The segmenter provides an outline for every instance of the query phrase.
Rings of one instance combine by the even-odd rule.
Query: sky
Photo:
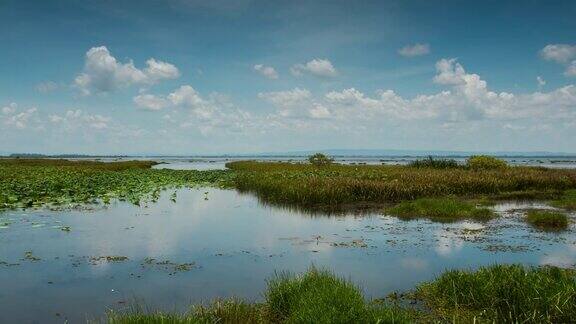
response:
[[[0,153],[91,154],[223,154],[338,149],[379,149],[471,151],[540,151],[576,153],[576,1],[379,1],[137,0],[40,0],[0,0]]]

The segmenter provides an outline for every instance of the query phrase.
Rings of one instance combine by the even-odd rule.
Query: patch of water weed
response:
[[[90,258],[90,262],[94,264],[97,263],[104,261],[109,262],[120,262],[127,261],[129,258],[126,256],[119,256],[112,255],[108,256],[104,256],[92,257]]]
[[[481,268],[474,272],[459,270],[447,271],[431,282],[420,285],[417,289],[417,295],[424,300],[436,316],[444,321],[468,323],[477,322],[516,323],[571,323],[576,316],[576,277],[574,271],[551,267],[527,268],[520,265],[496,265]]]
[[[186,272],[191,270],[197,267],[196,262],[183,263],[179,263],[173,262],[169,260],[158,260],[154,258],[146,257],[141,264],[142,269],[154,269],[166,271],[171,275],[173,275],[179,272]]]
[[[158,200],[160,189],[188,187],[200,185],[229,186],[233,175],[231,171],[221,170],[211,170],[207,171],[187,170],[149,169],[155,162],[143,161],[113,162],[109,163],[84,161],[51,160],[36,159],[0,159],[0,209],[39,207],[48,205],[54,208],[79,204],[110,203],[111,199],[116,199],[129,202],[138,205],[142,202]]]
[[[462,219],[489,220],[497,215],[492,210],[485,208],[480,208],[471,203],[451,198],[422,198],[414,200],[402,202],[393,207],[385,210],[388,214],[402,218],[428,218],[432,220],[448,222],[462,220]]]
[[[24,258],[21,260],[25,261],[24,260],[35,262],[42,260],[38,257],[33,254],[33,251],[26,251],[24,254]]]
[[[540,210],[535,209],[531,210],[528,210],[526,214],[526,221],[533,226],[540,229],[549,230],[564,230],[568,228],[569,221],[568,220],[568,216],[564,213],[556,211],[546,210]]]

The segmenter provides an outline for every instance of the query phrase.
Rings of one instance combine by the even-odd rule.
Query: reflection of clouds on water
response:
[[[462,249],[464,244],[464,240],[452,232],[448,231],[445,229],[441,229],[434,232],[434,236],[436,237],[437,243],[434,249],[437,253],[439,255],[444,257],[448,257]]]
[[[421,258],[409,257],[400,260],[400,265],[404,268],[411,270],[419,270],[419,271],[427,269],[429,265],[427,261]]]
[[[540,262],[541,265],[550,265],[562,267],[574,267],[576,264],[576,246],[573,244],[567,244],[565,249],[558,250],[548,254],[541,257]]]
[[[541,266],[542,265],[551,265],[561,267],[571,267],[575,265],[576,263],[576,259],[574,256],[563,254],[553,254],[551,255],[547,255],[542,257],[540,261]]]

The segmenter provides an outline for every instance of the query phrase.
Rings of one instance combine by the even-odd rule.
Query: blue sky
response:
[[[88,1],[56,0],[32,1],[0,0],[0,152],[117,154],[126,153],[203,154],[326,149],[333,148],[435,150],[544,151],[576,152],[576,1],[267,1],[245,0]]]

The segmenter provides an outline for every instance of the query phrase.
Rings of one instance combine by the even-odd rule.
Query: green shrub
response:
[[[470,156],[467,160],[466,166],[471,169],[476,170],[488,170],[503,169],[507,167],[507,162],[503,160],[491,156],[481,155],[477,155],[475,156]]]
[[[495,213],[487,208],[478,208],[473,204],[453,198],[422,198],[411,201],[404,201],[386,211],[392,215],[404,218],[429,218],[433,220],[444,221],[455,221],[465,219],[487,220],[491,218],[495,217]]]
[[[310,164],[320,167],[332,164],[334,160],[330,157],[324,154],[320,153],[316,153],[308,157],[308,160]]]
[[[407,164],[412,167],[421,168],[425,168],[446,169],[450,169],[459,167],[457,161],[453,159],[435,159],[431,156],[427,157],[429,158],[415,160]]]
[[[566,214],[559,212],[554,211],[538,210],[531,210],[527,212],[526,218],[527,222],[535,227],[543,229],[555,229],[560,230],[568,228],[568,218]]]
[[[447,271],[431,282],[420,285],[417,289],[417,293],[435,313],[447,321],[462,323],[483,322],[506,323],[566,323],[573,322],[576,317],[576,278],[574,270],[566,270],[553,267],[525,268],[520,265],[496,265],[489,267],[484,267],[474,272],[458,270]]]

